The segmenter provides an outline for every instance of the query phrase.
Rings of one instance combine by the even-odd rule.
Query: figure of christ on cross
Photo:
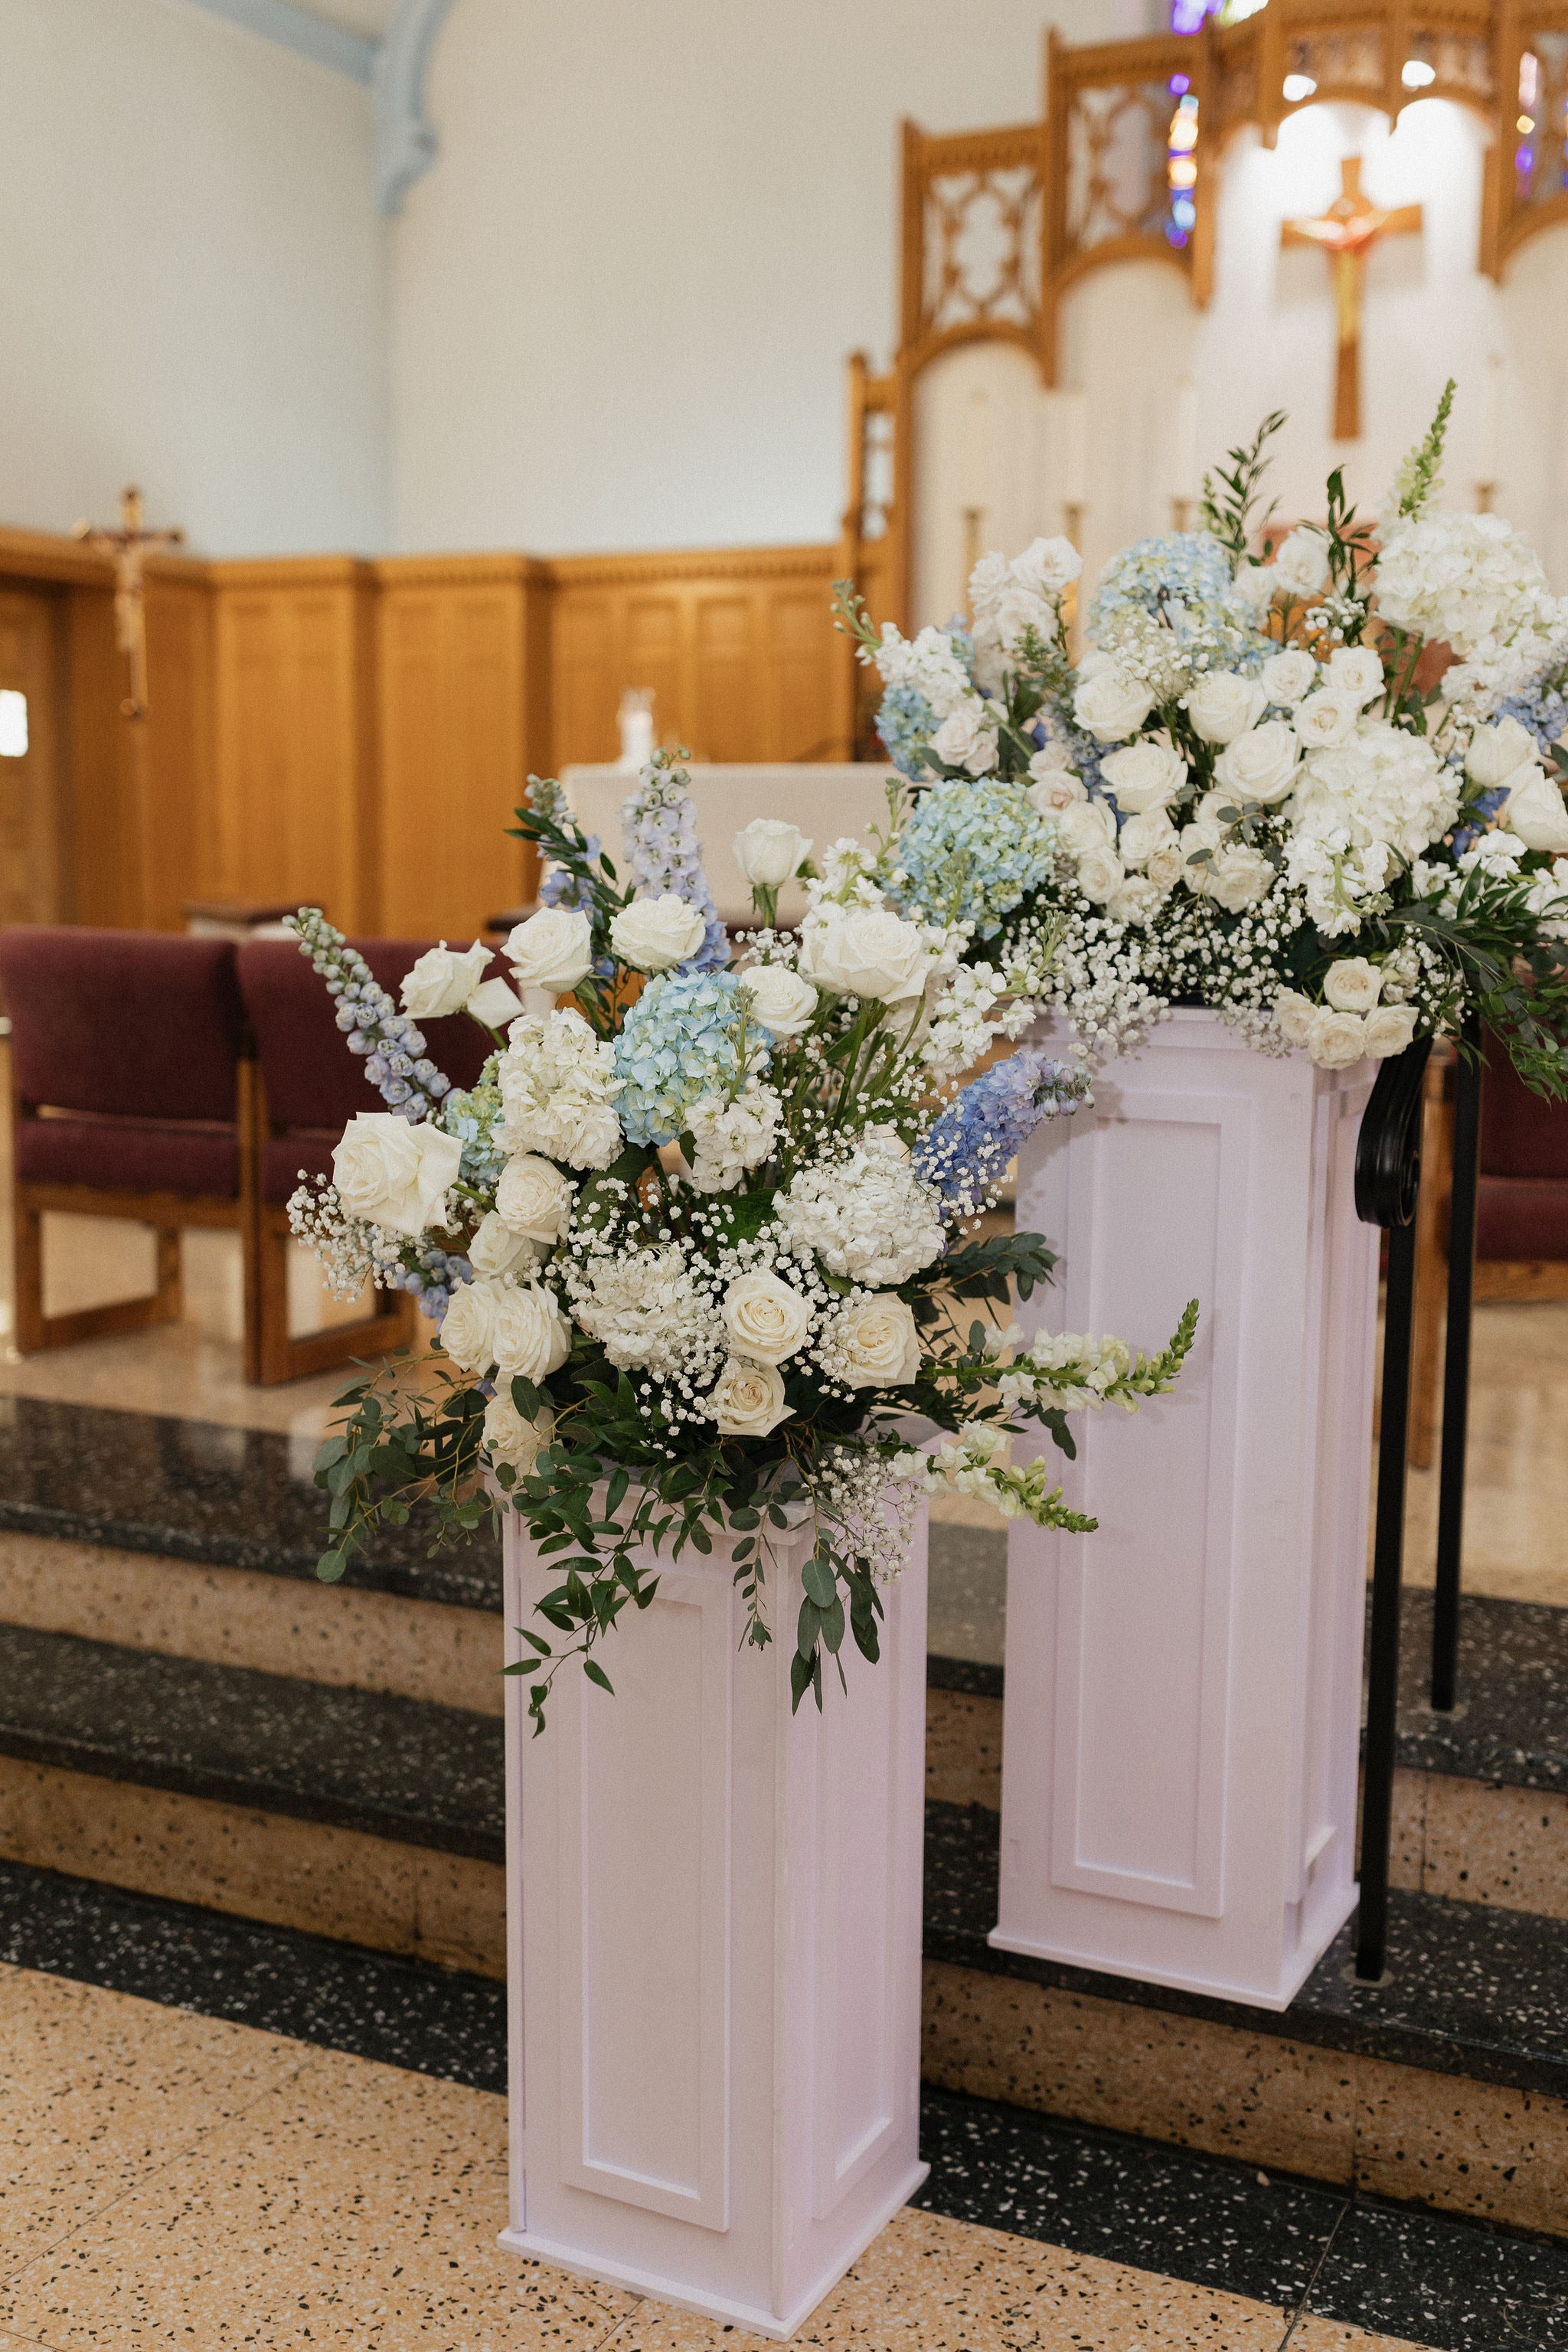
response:
[[[1342,157],[1342,191],[1321,216],[1285,222],[1281,227],[1282,246],[1313,244],[1328,253],[1333,263],[1337,326],[1337,363],[1332,431],[1335,439],[1353,439],[1360,436],[1360,335],[1365,257],[1381,236],[1421,231],[1422,209],[1418,204],[1384,210],[1372,203],[1361,187],[1362,157]]]
[[[153,532],[143,529],[143,504],[141,490],[130,485],[121,493],[121,525],[118,530],[97,529],[86,520],[77,523],[72,535],[97,552],[110,557],[115,567],[114,612],[117,646],[127,656],[130,691],[121,705],[122,715],[134,721],[145,719],[147,705],[145,611],[145,557],[182,545],[184,534],[179,528]]]

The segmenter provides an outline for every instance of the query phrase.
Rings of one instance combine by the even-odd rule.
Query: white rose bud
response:
[[[1100,772],[1123,815],[1137,815],[1181,798],[1189,786],[1188,764],[1169,743],[1148,739],[1110,753],[1100,762]]]
[[[784,1382],[777,1367],[731,1356],[705,1402],[721,1436],[764,1437],[794,1412],[784,1401]]]
[[[1323,982],[1323,992],[1329,1005],[1337,1011],[1367,1013],[1376,1005],[1381,991],[1383,975],[1380,969],[1364,957],[1340,959],[1331,965]]]
[[[1305,1045],[1310,1026],[1320,1008],[1309,998],[1298,992],[1284,989],[1276,996],[1273,1010],[1275,1021],[1282,1035],[1293,1045]]]
[[[734,854],[743,877],[751,886],[776,888],[795,877],[814,845],[811,837],[804,836],[795,825],[777,819],[759,818],[748,824],[734,839]]]
[[[511,930],[504,951],[521,987],[545,990],[556,995],[571,992],[586,975],[592,967],[591,927],[588,916],[579,910],[545,908]]]
[[[1130,867],[1143,866],[1159,850],[1177,846],[1177,833],[1163,807],[1155,807],[1129,818],[1121,830],[1116,846],[1123,863]]]
[[[832,993],[899,1004],[923,992],[931,961],[918,927],[879,908],[858,909],[829,905],[804,927],[799,968],[805,979]]]
[[[997,719],[994,705],[977,698],[966,702],[943,720],[931,739],[931,750],[945,766],[961,768],[977,778],[995,766],[997,749]]]
[[[1513,783],[1500,818],[1501,824],[1531,849],[1556,856],[1568,852],[1568,815],[1561,789],[1538,764],[1514,772],[1520,780]]]
[[[468,999],[465,1008],[470,1016],[493,1031],[500,1031],[524,1013],[524,1006],[505,980],[498,976],[482,982]]]
[[[508,1388],[502,1388],[489,1401],[484,1416],[484,1437],[486,1449],[493,1465],[510,1466],[520,1478],[533,1474],[539,1452],[549,1444],[554,1426],[554,1413],[546,1407],[533,1421],[518,1412]]]
[[[485,966],[491,961],[491,951],[476,940],[468,951],[452,950],[444,940],[420,956],[401,982],[402,1008],[416,1021],[445,1017],[461,1011],[478,989]]]
[[[1538,748],[1534,738],[1517,719],[1510,719],[1478,730],[1472,737],[1463,763],[1468,776],[1485,790],[1494,789],[1505,782],[1522,764],[1538,761]]]
[[[751,1002],[752,1016],[778,1040],[802,1035],[810,1024],[818,1002],[817,991],[791,968],[779,963],[752,966],[737,975]]]
[[[536,1382],[561,1367],[571,1351],[571,1328],[554,1292],[536,1282],[526,1286],[497,1285],[492,1314],[494,1360],[504,1381],[520,1375]]]
[[[1272,706],[1291,707],[1300,702],[1317,682],[1319,666],[1310,655],[1292,647],[1263,662],[1259,676]]]
[[[1311,694],[1296,708],[1293,724],[1299,740],[1305,752],[1335,747],[1350,740],[1356,734],[1358,706],[1349,698],[1325,688]]]
[[[1416,1023],[1415,1010],[1405,1005],[1381,1005],[1368,1014],[1365,1021],[1367,1054],[1379,1058],[1386,1058],[1404,1051],[1413,1040]]]
[[[813,1310],[800,1293],[772,1274],[752,1271],[731,1281],[723,1299],[722,1314],[726,1330],[737,1352],[759,1362],[776,1365],[798,1350],[810,1328]]]
[[[1153,709],[1153,698],[1147,687],[1102,656],[1091,671],[1089,661],[1081,667],[1074,699],[1074,714],[1079,723],[1100,743],[1121,742],[1136,732]]]
[[[1085,800],[1069,805],[1055,819],[1058,843],[1076,856],[1115,845],[1117,838],[1116,814],[1109,803],[1103,799]]]
[[[514,1231],[492,1210],[485,1215],[468,1244],[465,1253],[476,1275],[498,1276],[512,1271],[525,1276],[532,1271],[538,1261],[533,1243],[527,1235]]]
[[[1215,768],[1215,782],[1235,797],[1269,804],[1283,799],[1294,785],[1300,751],[1293,728],[1284,720],[1266,720],[1237,739],[1216,759]]]
[[[1268,695],[1261,683],[1231,673],[1216,672],[1204,676],[1184,698],[1184,705],[1194,731],[1206,741],[1227,746],[1258,721],[1267,706]]]
[[[500,1286],[490,1280],[479,1280],[454,1289],[439,1331],[441,1346],[452,1362],[462,1371],[486,1373],[494,1362],[493,1306]]]
[[[1373,647],[1340,647],[1331,654],[1329,663],[1330,688],[1363,707],[1384,693],[1385,682],[1382,658]]]
[[[1013,581],[1043,599],[1052,599],[1081,574],[1083,558],[1068,538],[1059,535],[1050,537],[1037,536],[1011,564],[1008,571]]]
[[[921,1344],[911,1307],[895,1295],[888,1292],[848,1303],[835,1318],[831,1338],[836,1344],[836,1370],[849,1387],[890,1387],[909,1384],[918,1377],[921,1360]]]
[[[1058,747],[1049,746],[1046,751],[1036,754],[1029,763],[1029,774],[1033,780],[1026,791],[1026,799],[1040,815],[1052,819],[1067,808],[1087,798],[1087,789],[1078,773],[1061,764],[1059,758],[1051,757]]]
[[[1326,1008],[1318,1008],[1307,1027],[1305,1042],[1309,1056],[1316,1066],[1331,1069],[1348,1067],[1365,1057],[1367,1051],[1366,1024],[1362,1015]]]
[[[1321,531],[1300,529],[1290,533],[1275,555],[1274,565],[1281,587],[1300,598],[1310,599],[1320,594],[1329,584],[1330,568],[1326,540]]]
[[[565,1231],[575,1188],[549,1160],[536,1154],[521,1153],[508,1160],[498,1184],[494,1212],[509,1229],[545,1246],[556,1242]]]
[[[1110,899],[1121,887],[1125,878],[1121,859],[1113,848],[1094,846],[1078,858],[1075,878],[1079,888],[1085,897],[1098,903],[1103,903]]]
[[[653,898],[637,898],[613,918],[610,927],[611,948],[622,962],[650,974],[668,971],[689,960],[700,950],[706,933],[706,918],[699,908],[672,892]]]
[[[392,1113],[357,1115],[349,1124],[333,1152],[333,1183],[351,1215],[415,1236],[441,1222],[447,1189],[458,1177],[462,1150],[461,1141],[428,1122],[412,1123]]]

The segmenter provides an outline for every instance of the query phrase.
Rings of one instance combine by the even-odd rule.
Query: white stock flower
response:
[[[1307,1027],[1305,1042],[1309,1057],[1318,1066],[1332,1069],[1350,1066],[1367,1055],[1366,1023],[1360,1014],[1318,1007]]]
[[[576,1188],[547,1160],[533,1153],[521,1153],[509,1160],[500,1179],[495,1198],[495,1213],[510,1231],[544,1245],[554,1243],[565,1232]]]
[[[911,1307],[894,1294],[885,1293],[847,1302],[833,1318],[823,1343],[832,1376],[852,1388],[905,1386],[918,1378],[921,1360],[921,1342]]]
[[[1366,1052],[1376,1058],[1386,1058],[1404,1051],[1413,1040],[1416,1024],[1416,1013],[1408,1005],[1381,1005],[1368,1013],[1365,1020]]]
[[[873,658],[885,687],[910,686],[925,699],[939,723],[974,693],[972,680],[945,632],[931,626],[922,629],[912,643],[905,640],[891,622],[884,624],[880,644]]]
[[[538,1262],[534,1244],[526,1234],[514,1231],[493,1210],[485,1215],[468,1244],[465,1253],[476,1275],[499,1276],[511,1271],[522,1275],[531,1272]]]
[[[1299,528],[1289,535],[1275,555],[1274,566],[1280,586],[1298,598],[1310,599],[1320,595],[1329,583],[1330,567],[1326,538],[1319,530]]]
[[[1116,846],[1122,862],[1129,867],[1143,866],[1159,850],[1175,846],[1178,839],[1176,830],[1163,806],[1153,806],[1140,814],[1130,817],[1121,829]]]
[[[545,989],[557,995],[572,992],[586,975],[592,967],[591,926],[587,914],[573,909],[546,907],[512,929],[504,951],[521,986]]]
[[[1292,788],[1300,758],[1300,747],[1293,727],[1281,719],[1265,720],[1233,740],[1219,755],[1215,763],[1215,782],[1235,796],[1268,804],[1282,800]]]
[[[1350,697],[1324,688],[1311,694],[1297,707],[1292,724],[1304,751],[1331,748],[1349,741],[1356,732],[1359,707]]]
[[[689,901],[669,892],[650,898],[636,898],[611,919],[610,944],[620,961],[651,975],[669,970],[695,956],[707,932],[706,915]]]
[[[1475,730],[1467,751],[1463,766],[1468,778],[1487,791],[1500,786],[1526,762],[1534,762],[1539,756],[1535,738],[1516,719],[1510,718]]]
[[[571,1328],[554,1292],[535,1281],[525,1285],[505,1282],[490,1286],[496,1293],[491,1305],[491,1338],[494,1361],[506,1380],[520,1375],[535,1381],[545,1378],[565,1361],[571,1348]]]
[[[1517,836],[1528,848],[1556,856],[1568,852],[1568,814],[1561,789],[1537,763],[1517,771],[1500,820],[1502,825]]]
[[[908,1150],[890,1128],[872,1126],[841,1160],[816,1163],[802,1169],[775,1204],[774,1216],[796,1252],[816,1254],[829,1271],[874,1288],[893,1288],[940,1255],[944,1244],[939,1194],[912,1172]]]
[[[1088,662],[1081,667],[1074,698],[1074,715],[1079,724],[1101,743],[1116,743],[1134,734],[1153,709],[1153,696],[1143,682],[1122,670],[1114,661],[1107,660],[1090,673]]]
[[[1384,693],[1385,681],[1382,658],[1373,647],[1340,647],[1331,654],[1328,666],[1330,689],[1353,701],[1360,708]]]
[[[1378,967],[1363,957],[1340,959],[1331,965],[1323,981],[1323,993],[1330,1007],[1340,1012],[1369,1013],[1376,1004],[1381,992],[1383,975]]]
[[[728,1360],[703,1404],[721,1436],[765,1437],[795,1411],[784,1402],[784,1381],[777,1367],[732,1355]]]
[[[468,951],[451,950],[444,940],[420,956],[402,980],[400,992],[403,1009],[416,1021],[445,1017],[461,1011],[472,997],[492,953],[477,940]]]
[[[349,1122],[332,1154],[334,1187],[351,1215],[413,1236],[442,1222],[448,1187],[458,1179],[462,1155],[461,1141],[429,1122],[412,1123],[391,1112],[358,1115]]]
[[[737,976],[752,1003],[753,1017],[776,1038],[786,1039],[802,1035],[812,1021],[818,1001],[817,991],[789,966],[782,964],[761,964],[742,970]]]
[[[1188,764],[1168,741],[1146,739],[1108,754],[1100,761],[1101,775],[1123,815],[1135,816],[1179,799],[1189,788]]]
[[[1258,681],[1226,672],[1210,672],[1199,679],[1184,699],[1194,730],[1207,742],[1228,746],[1260,719],[1268,700],[1266,689]]]
[[[744,879],[752,886],[777,888],[795,876],[813,847],[812,838],[803,835],[797,827],[784,820],[756,818],[738,834],[733,844],[734,856]]]
[[[799,970],[809,982],[833,993],[900,1004],[923,992],[932,960],[918,927],[881,908],[856,908],[829,904],[814,911],[803,927]]]
[[[532,1474],[540,1450],[549,1444],[553,1432],[554,1413],[545,1407],[534,1420],[519,1413],[508,1389],[501,1389],[488,1402],[484,1416],[484,1443],[493,1465],[510,1465],[520,1478]]]
[[[783,1106],[775,1089],[754,1079],[749,1079],[734,1101],[722,1095],[706,1095],[692,1105],[687,1116],[687,1129],[695,1143],[696,1156],[689,1172],[689,1181],[700,1192],[733,1191],[746,1173],[768,1160],[782,1120]]]
[[[735,1277],[725,1291],[721,1311],[726,1330],[734,1351],[760,1362],[778,1364],[798,1350],[809,1331],[814,1312],[801,1293],[772,1273],[753,1270]]]
[[[1263,662],[1259,676],[1271,705],[1278,707],[1292,707],[1310,692],[1317,681],[1318,665],[1310,654],[1291,647]]]

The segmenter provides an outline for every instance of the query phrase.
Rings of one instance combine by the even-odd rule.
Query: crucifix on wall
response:
[[[1284,222],[1281,228],[1282,246],[1312,244],[1326,252],[1333,263],[1338,346],[1332,435],[1339,440],[1360,436],[1360,341],[1365,257],[1374,244],[1385,236],[1421,231],[1423,212],[1419,204],[1386,209],[1373,205],[1361,185],[1362,157],[1342,158],[1342,192],[1320,216]]]
[[[143,501],[139,488],[128,485],[121,493],[121,522],[119,530],[98,529],[84,520],[75,526],[73,536],[97,552],[110,557],[115,567],[114,614],[117,647],[127,656],[130,692],[121,704],[122,716],[136,721],[145,718],[147,707],[145,612],[145,560],[149,553],[163,552],[183,544],[184,533],[179,528],[153,532],[143,529]]]

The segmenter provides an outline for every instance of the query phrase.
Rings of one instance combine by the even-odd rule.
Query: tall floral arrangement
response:
[[[763,1645],[788,1617],[796,1705],[848,1635],[876,1657],[880,1581],[900,1570],[922,1494],[945,1485],[1042,1525],[1088,1531],[1038,1458],[1014,1465],[1011,1436],[1033,1423],[1071,1454],[1068,1413],[1109,1405],[1130,1410],[1171,1387],[1194,1336],[1195,1306],[1152,1359],[1114,1339],[1041,1335],[1026,1346],[1006,1308],[1047,1276],[1053,1260],[1039,1234],[981,1233],[978,1221],[1026,1135],[1087,1099],[1086,1076],[1028,1047],[958,1083],[1034,1019],[1050,961],[1048,925],[991,961],[989,907],[906,913],[879,877],[887,845],[838,841],[812,866],[809,841],[783,821],[756,820],[735,843],[758,917],[734,961],[701,869],[685,772],[660,753],[626,803],[625,872],[580,830],[559,785],[535,778],[518,829],[545,860],[544,904],[507,941],[510,980],[486,977],[487,950],[433,949],[408,974],[399,1011],[320,912],[302,909],[295,927],[387,1108],[354,1118],[334,1151],[332,1181],[301,1186],[291,1216],[345,1291],[370,1278],[414,1291],[439,1328],[432,1378],[390,1366],[354,1383],[317,1471],[331,1496],[331,1537],[318,1573],[334,1580],[378,1526],[428,1504],[439,1536],[473,1528],[492,1510],[517,1513],[562,1576],[528,1629],[535,1722],[566,1659],[606,1683],[595,1650],[626,1609],[651,1598],[655,1560],[731,1538],[752,1641]],[[489,1028],[494,1048],[472,1090],[455,1090],[428,1060],[416,1021],[466,1010]],[[801,1592],[780,1591],[772,1538],[804,1513],[815,1536]],[[799,874],[810,903],[797,935],[774,928],[777,889]]]
[[[1083,1060],[1126,1047],[1174,1003],[1206,1004],[1267,1053],[1300,1049],[1331,1068],[1398,1053],[1418,1036],[1458,1031],[1477,1013],[1541,1091],[1568,1094],[1568,819],[1561,783],[1568,766],[1568,605],[1552,595],[1526,538],[1496,516],[1450,514],[1437,504],[1450,384],[1429,432],[1401,467],[1374,529],[1348,508],[1338,472],[1328,479],[1324,521],[1276,537],[1256,509],[1278,414],[1204,486],[1203,530],[1143,540],[1110,560],[1088,609],[1091,649],[1075,667],[1068,656],[1062,597],[1081,566],[1067,540],[1038,540],[1017,560],[988,554],[971,577],[973,622],[905,639],[844,592],[839,616],[885,685],[879,730],[912,790],[905,818],[877,871],[890,900],[912,919],[968,925],[970,961],[1010,971],[1050,961],[1038,994],[1071,1019]]]

